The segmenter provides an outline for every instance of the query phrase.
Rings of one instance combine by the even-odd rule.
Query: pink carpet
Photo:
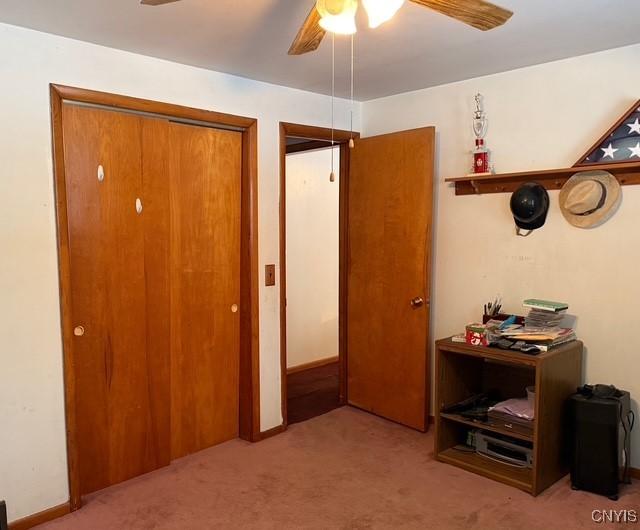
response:
[[[352,408],[344,407],[306,422],[294,425],[285,433],[256,444],[235,440],[184,458],[168,467],[91,495],[82,509],[42,527],[54,529],[191,529],[232,528],[269,529],[366,529],[370,528],[463,529],[573,529],[610,527],[612,525],[591,523],[593,509],[640,509],[640,489],[637,484],[626,487],[618,503],[586,492],[572,491],[566,478],[536,498],[512,488],[433,460],[431,434],[424,435]]]

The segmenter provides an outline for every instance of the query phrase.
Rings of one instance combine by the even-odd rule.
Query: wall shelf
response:
[[[602,170],[607,171],[615,175],[621,185],[631,185],[640,184],[640,161],[620,163],[584,165],[574,167],[487,175],[458,177],[445,179],[445,182],[455,184],[455,195],[465,195],[512,192],[525,182],[532,181],[540,183],[548,190],[560,189],[573,174],[580,172],[594,170]]]

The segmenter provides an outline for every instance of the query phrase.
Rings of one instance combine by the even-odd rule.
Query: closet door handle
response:
[[[412,299],[410,303],[412,307],[412,308],[416,309],[424,305],[424,301],[422,297],[416,297]]]
[[[85,330],[83,326],[76,326],[73,331],[73,332],[75,336],[80,337],[84,335],[85,331]]]

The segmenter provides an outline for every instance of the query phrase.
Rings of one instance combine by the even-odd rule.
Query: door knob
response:
[[[424,301],[422,297],[416,297],[412,299],[410,303],[411,303],[412,308],[416,309],[417,308],[421,307],[424,303]]]
[[[79,337],[84,335],[85,331],[84,327],[82,326],[76,326],[73,331],[74,335]]]

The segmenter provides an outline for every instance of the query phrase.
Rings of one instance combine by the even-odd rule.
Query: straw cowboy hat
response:
[[[565,183],[560,192],[559,201],[561,212],[569,223],[580,228],[592,228],[600,225],[607,221],[616,211],[622,199],[621,187],[615,176],[608,172],[597,170],[576,173]]]

